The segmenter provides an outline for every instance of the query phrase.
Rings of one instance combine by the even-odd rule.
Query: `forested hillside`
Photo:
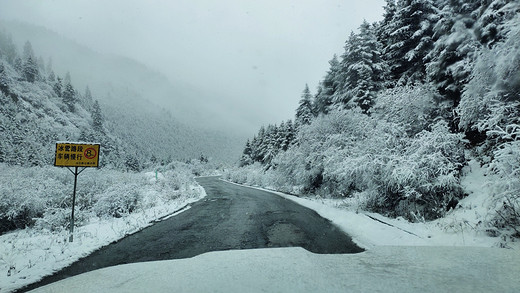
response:
[[[79,95],[84,95],[88,86],[92,97],[99,102],[105,122],[105,126],[112,135],[124,137],[125,151],[138,159],[141,165],[146,165],[153,155],[158,160],[174,159],[183,161],[198,158],[201,154],[216,161],[230,162],[235,160],[245,139],[243,134],[224,131],[225,127],[215,127],[217,117],[210,118],[206,116],[212,112],[200,106],[207,93],[195,92],[188,86],[171,81],[163,75],[134,60],[119,56],[99,53],[79,44],[45,28],[23,23],[0,20],[0,30],[12,38],[13,47],[19,51],[27,40],[31,43],[38,61],[45,70],[50,66],[56,76],[64,77],[68,71],[72,77],[71,83]]]
[[[331,58],[329,69],[313,94],[305,85],[295,119],[261,128],[257,135],[247,142],[240,161],[241,168],[228,174],[228,178],[238,182],[260,185],[291,193],[343,198],[357,198],[362,208],[396,217],[401,216],[413,221],[431,220],[441,217],[466,195],[461,185],[462,171],[470,159],[476,159],[499,179],[490,183],[494,193],[485,226],[499,228],[507,236],[520,236],[520,7],[519,1],[493,0],[438,0],[386,0],[384,19],[375,23],[362,23],[357,32],[352,32],[346,41],[343,54]]]
[[[139,209],[143,211],[158,206],[201,195],[201,191],[195,188],[193,177],[220,166],[223,152],[219,152],[217,145],[225,146],[231,142],[223,135],[219,139],[211,140],[219,135],[181,124],[167,111],[146,100],[137,98],[125,100],[108,91],[103,103],[87,86],[82,91],[74,85],[74,75],[67,72],[63,76],[54,71],[52,62],[44,62],[29,40],[25,42],[23,48],[18,48],[8,32],[0,30],[0,234],[17,229],[35,226],[39,229],[48,229],[59,232],[67,228],[72,200],[70,174],[66,169],[53,167],[56,141],[76,141],[100,143],[100,169],[88,170],[78,184],[77,223],[84,224],[95,218],[121,217]],[[155,180],[148,180],[153,172]],[[127,97],[136,93],[129,91]],[[159,177],[166,180],[158,181]]]

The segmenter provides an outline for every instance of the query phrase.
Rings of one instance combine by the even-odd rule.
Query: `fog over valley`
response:
[[[75,85],[82,89],[88,84],[101,100],[111,91],[128,90],[123,96],[137,96],[149,100],[170,111],[178,120],[211,129],[223,129],[228,133],[244,137],[256,132],[261,125],[292,119],[301,93],[307,83],[314,89],[328,66],[327,62],[333,54],[341,52],[346,37],[364,19],[372,21],[382,18],[384,0],[372,0],[361,4],[356,1],[269,1],[260,3],[255,1],[109,1],[8,1],[0,2],[0,18],[19,46],[29,39],[34,48],[46,61],[50,57],[57,73],[63,75],[70,70]],[[29,28],[26,23],[42,27]],[[111,94],[123,98],[121,94]]]

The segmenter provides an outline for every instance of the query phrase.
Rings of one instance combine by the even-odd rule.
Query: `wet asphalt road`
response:
[[[235,185],[220,180],[216,177],[197,178],[197,182],[206,189],[207,197],[195,203],[186,211],[156,224],[97,251],[62,270],[23,290],[33,289],[74,275],[114,265],[138,262],[188,258],[207,252],[221,250],[300,246],[312,252],[322,254],[355,253],[364,251],[354,244],[350,237],[313,211],[272,193]]]

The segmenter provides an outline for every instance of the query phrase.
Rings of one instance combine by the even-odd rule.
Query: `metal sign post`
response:
[[[84,166],[82,170],[78,172],[78,167],[75,167],[75,169],[73,172],[68,166],[67,168],[68,170],[72,172],[75,177],[74,178],[74,187],[73,191],[72,208],[71,216],[70,221],[70,231],[69,242],[73,242],[74,224],[74,217],[75,205],[76,195],[77,179],[78,175],[86,169]]]
[[[74,175],[74,185],[72,203],[72,209],[70,221],[70,231],[69,242],[73,242],[74,224],[74,216],[76,196],[77,180],[78,175],[88,167],[99,167],[99,156],[100,144],[84,143],[58,142],[56,145],[56,153],[54,166],[65,167]],[[73,170],[69,167],[74,167],[74,170]],[[81,167],[81,170],[77,170]]]

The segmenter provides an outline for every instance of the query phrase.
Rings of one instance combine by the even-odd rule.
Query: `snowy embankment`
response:
[[[493,208],[493,197],[488,182],[492,179],[476,161],[471,161],[462,180],[461,184],[469,195],[460,201],[456,209],[449,211],[445,217],[429,222],[412,223],[402,218],[393,219],[374,213],[358,210],[358,203],[356,198],[348,199],[330,199],[311,197],[298,197],[275,191],[258,187],[250,187],[272,192],[314,210],[323,217],[328,219],[352,236],[353,240],[360,246],[368,249],[378,246],[455,246],[478,247],[494,247],[505,246],[520,252],[520,242],[509,242],[505,244],[497,237],[489,236],[483,224]]]
[[[150,172],[135,175],[143,180],[146,184],[134,186],[141,195],[139,207],[131,213],[124,214],[120,217],[99,217],[93,216],[85,221],[85,224],[74,228],[74,242],[68,242],[69,234],[68,230],[62,229],[53,231],[36,227],[13,231],[0,236],[0,292],[9,292],[35,282],[46,276],[67,266],[98,249],[153,224],[154,221],[161,220],[188,209],[191,203],[197,201],[206,195],[204,189],[196,184],[194,180],[184,183],[180,190],[176,190],[166,184],[161,184],[170,179],[160,173]]]

